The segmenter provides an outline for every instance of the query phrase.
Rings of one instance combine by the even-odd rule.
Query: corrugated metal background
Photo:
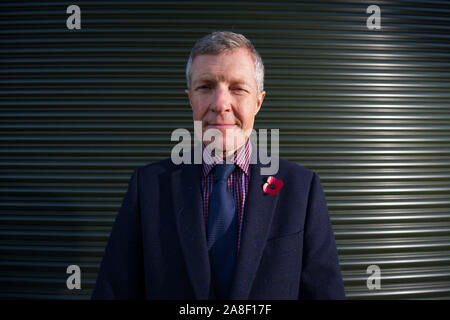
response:
[[[152,1],[0,2],[0,108],[0,298],[88,298],[93,288],[105,245],[133,169],[168,156],[174,143],[170,142],[171,130],[178,127],[192,127],[190,109],[184,93],[184,67],[190,49],[196,39],[214,30],[231,30],[247,34],[261,53],[266,67],[266,99],[256,120],[257,128],[281,128],[281,155],[318,172],[324,184],[337,243],[348,298],[450,298],[450,35],[450,6],[448,1],[249,1],[237,3],[226,1]],[[66,267],[72,264],[80,265],[82,272],[82,290],[66,290]],[[366,8],[373,3],[381,7],[381,31],[369,31],[366,26]],[[65,9],[73,3],[81,7],[81,30],[67,30]],[[378,265],[382,271],[381,290],[368,290],[366,268],[372,264]]]

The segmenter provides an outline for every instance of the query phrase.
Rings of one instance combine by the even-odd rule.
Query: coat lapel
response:
[[[175,171],[172,175],[172,195],[174,200],[175,208],[174,209],[178,232],[187,269],[194,291],[196,299],[203,300],[208,299],[210,284],[210,267],[206,239],[206,234],[204,220],[202,210],[201,179],[201,165],[189,164],[180,165],[180,169]]]
[[[266,182],[267,177],[260,174],[261,165],[258,163],[250,166],[250,178],[247,198],[244,211],[243,224],[241,235],[241,241],[238,259],[237,258],[235,273],[232,284],[230,298],[236,300],[243,300],[248,299],[250,292],[265,246],[272,221],[273,214],[278,197],[278,195],[272,196],[263,192],[262,186]]]

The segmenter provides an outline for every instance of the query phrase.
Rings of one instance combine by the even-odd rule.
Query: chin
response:
[[[204,141],[205,145],[207,145],[210,150],[214,150],[216,152],[220,154],[226,153],[228,155],[231,153],[233,153],[243,145],[244,145],[246,141],[246,137],[241,135],[237,136],[230,137],[227,139],[216,139],[212,142],[208,141]]]
[[[245,144],[246,140],[245,136],[238,135],[240,136],[235,136],[234,139],[224,141],[223,146],[224,150],[226,150],[228,154],[228,152],[233,152],[240,148],[241,146]]]

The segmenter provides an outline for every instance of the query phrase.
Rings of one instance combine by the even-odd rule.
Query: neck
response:
[[[208,148],[211,152],[213,150],[215,151],[215,155],[224,161],[230,162],[228,161],[231,161],[232,162],[234,155],[237,151],[247,143],[248,139],[244,142],[244,143],[236,148],[226,150],[219,148],[214,149],[215,146],[211,144],[204,144],[204,146]]]

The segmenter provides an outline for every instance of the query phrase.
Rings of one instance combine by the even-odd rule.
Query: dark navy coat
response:
[[[208,299],[212,298],[211,274],[207,248],[205,222],[202,211],[201,178],[201,165],[187,164],[175,165],[169,159],[138,168],[134,171],[120,210],[116,218],[102,261],[92,299]],[[344,299],[345,295],[334,236],[328,213],[325,197],[317,174],[292,162],[280,159],[278,172],[274,177],[284,182],[284,187],[274,196],[264,193],[262,187],[268,177],[261,175],[260,164],[250,164],[250,180],[244,214],[240,248],[229,299]]]

